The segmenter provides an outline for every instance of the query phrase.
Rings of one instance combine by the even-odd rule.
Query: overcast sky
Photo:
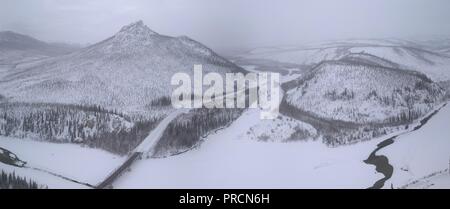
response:
[[[97,0],[0,0],[0,30],[11,30],[30,35],[42,40],[49,41],[80,43],[95,43],[112,35],[125,25],[140,19],[154,31],[171,36],[186,35],[212,47],[231,46],[296,44],[319,40],[351,38],[374,38],[393,37],[404,38],[425,37],[435,35],[450,36],[450,0],[444,0]]]

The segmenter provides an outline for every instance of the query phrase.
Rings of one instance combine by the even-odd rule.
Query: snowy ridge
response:
[[[380,66],[390,68],[400,68],[399,64],[393,62],[387,59],[386,59],[369,54],[364,52],[359,52],[361,53],[351,53],[340,59],[341,61],[352,62],[356,64],[364,64],[369,65]]]

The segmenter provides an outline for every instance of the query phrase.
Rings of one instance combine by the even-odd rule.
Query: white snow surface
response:
[[[126,158],[114,155],[102,150],[83,147],[71,144],[59,144],[23,139],[12,138],[0,136],[0,147],[7,149],[18,156],[22,160],[27,162],[26,166],[39,168],[47,170],[63,176],[93,185],[95,185],[104,179],[115,167],[123,162]],[[21,176],[26,177],[35,181],[39,184],[44,184],[51,188],[87,188],[86,186],[74,183],[54,176],[43,172],[32,170],[28,168],[19,168],[0,163],[0,170],[4,170],[10,172],[14,171]]]
[[[426,177],[418,180],[410,184],[404,186],[401,188],[410,189],[450,189],[450,174],[448,170],[449,169],[447,169],[429,177]]]
[[[384,186],[390,186],[392,182],[394,187],[401,187],[414,181],[436,172],[449,168],[450,152],[450,131],[449,127],[450,121],[450,105],[447,105],[426,124],[420,129],[397,138],[393,144],[386,147],[376,153],[388,157],[390,164],[394,166],[394,172],[392,178],[387,181]]]
[[[228,128],[209,135],[199,147],[182,154],[166,158],[148,159],[138,161],[131,167],[131,171],[122,175],[114,184],[114,188],[367,188],[383,176],[376,172],[373,166],[368,166],[363,162],[382,139],[376,139],[350,146],[344,146],[337,148],[326,147],[320,140],[315,141],[291,143],[259,142],[248,139],[246,133],[250,128],[261,122],[259,118],[259,109],[249,109]]]

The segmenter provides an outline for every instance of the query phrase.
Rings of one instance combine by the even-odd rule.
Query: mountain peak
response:
[[[121,28],[121,29],[118,34],[126,34],[140,36],[157,35],[157,33],[153,31],[144,24],[142,20],[139,20],[139,21],[132,23]]]

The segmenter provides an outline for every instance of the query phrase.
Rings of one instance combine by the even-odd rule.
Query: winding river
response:
[[[384,177],[375,182],[373,186],[367,189],[379,189],[383,188],[386,181],[391,178],[394,171],[393,166],[389,163],[389,159],[383,155],[375,155],[378,151],[394,143],[396,138],[401,135],[406,134],[402,133],[383,141],[377,145],[377,147],[369,156],[364,162],[367,164],[373,165],[376,167],[376,171],[383,174]],[[417,126],[414,127],[412,131],[406,133],[409,133],[418,130],[422,127],[435,115],[444,107],[448,104],[446,103],[440,107],[429,115],[422,119]],[[392,184],[390,188],[393,188]]]

